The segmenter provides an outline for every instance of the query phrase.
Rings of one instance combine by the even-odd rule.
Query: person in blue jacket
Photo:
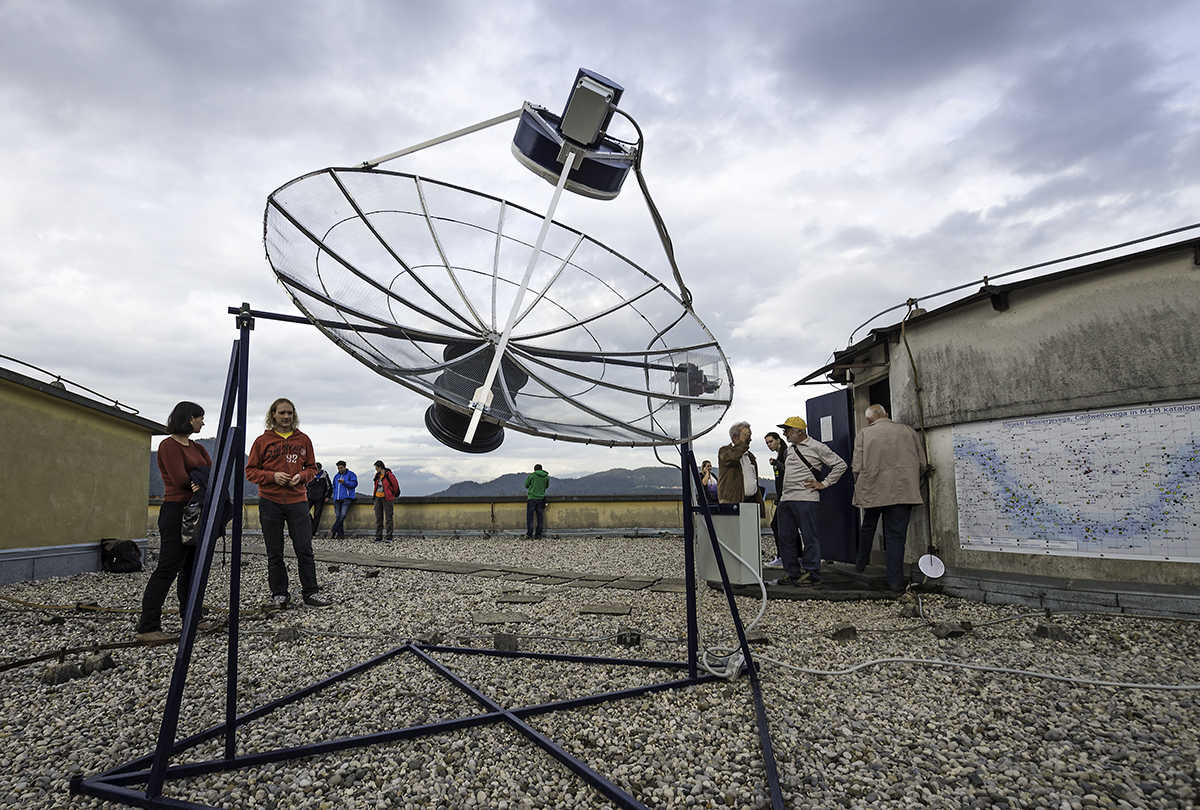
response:
[[[345,460],[336,461],[337,472],[333,480],[333,496],[335,508],[335,521],[330,530],[330,538],[345,539],[344,521],[347,514],[356,497],[356,489],[358,482],[356,474],[348,469]]]

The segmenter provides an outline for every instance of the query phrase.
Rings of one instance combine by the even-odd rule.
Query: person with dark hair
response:
[[[176,405],[167,420],[168,435],[157,447],[157,461],[164,484],[164,494],[158,517],[160,548],[157,564],[146,585],[135,637],[143,641],[165,641],[176,637],[161,631],[162,609],[173,580],[175,580],[181,613],[187,602],[195,560],[196,546],[184,543],[182,528],[184,508],[199,486],[191,480],[191,470],[211,467],[212,461],[207,451],[197,442],[190,439],[190,435],[199,432],[204,424],[204,409],[194,402],[184,401]]]
[[[376,526],[375,531],[375,542],[393,542],[393,503],[400,493],[400,487],[397,480],[391,470],[386,466],[382,460],[377,460],[374,464],[376,472],[374,479],[374,509]],[[386,520],[386,539],[383,533]]]
[[[717,477],[712,468],[712,461],[707,459],[702,461],[700,470],[701,476],[701,485],[704,490],[707,502],[710,503],[718,503]]]
[[[328,473],[323,470],[322,466],[319,462],[315,464],[317,472],[316,476],[306,485],[306,492],[309,510],[311,515],[313,537],[317,536],[321,516],[325,503],[332,491],[332,485]]]
[[[304,604],[313,607],[327,607],[330,603],[320,597],[312,544],[312,524],[306,502],[306,486],[316,475],[313,447],[310,438],[299,430],[299,418],[293,403],[288,398],[277,398],[269,408],[265,419],[266,431],[253,442],[246,465],[246,478],[259,486],[259,517],[267,553],[268,577],[274,605],[283,609],[289,605],[288,572],[284,558],[283,537],[286,523],[296,557]]]
[[[358,482],[356,474],[348,469],[347,464],[344,460],[338,460],[336,464],[337,471],[333,480],[333,494],[335,513],[335,521],[330,531],[330,538],[345,539],[344,521],[356,497],[356,489]]]
[[[775,508],[769,525],[776,543],[777,554],[766,566],[778,567],[782,566],[782,559],[778,552],[779,546],[778,520],[779,516],[779,506],[783,489],[783,479],[785,463],[786,446],[781,436],[776,431],[769,431],[764,435],[764,440],[769,450],[774,454],[769,460],[774,474],[775,490]]]
[[[549,474],[543,469],[541,464],[535,464],[533,472],[526,477],[524,485],[527,492],[527,505],[526,538],[539,539],[543,536],[545,519],[546,499],[545,495],[549,484]]]

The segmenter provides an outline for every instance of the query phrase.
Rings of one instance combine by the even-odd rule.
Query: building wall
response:
[[[1200,564],[964,550],[959,545],[952,434],[954,424],[1077,410],[1147,404],[1200,397],[1200,376],[1196,372],[1200,341],[1200,271],[1189,248],[1175,253],[1132,261],[1118,267],[1052,283],[1011,291],[1007,311],[995,311],[988,300],[910,325],[906,331],[923,392],[930,460],[937,470],[931,482],[933,540],[949,567],[1064,578],[1171,585],[1200,584]],[[912,366],[902,342],[890,346],[890,385],[896,419],[912,425],[919,423]],[[910,528],[907,556],[911,562],[923,552],[930,532],[924,509]],[[867,385],[866,375],[855,378],[856,394]],[[854,404],[861,422],[861,407],[857,396]]]
[[[996,312],[987,300],[912,324],[906,332],[923,390],[926,425],[931,427],[966,422],[1200,397],[1197,361],[1200,351],[1200,273],[1188,248],[1163,256],[1147,257],[1107,270],[1011,291],[1008,310]],[[915,416],[911,365],[902,343],[892,346],[890,365],[893,401],[904,398],[906,415]]]
[[[139,538],[145,536],[144,509],[148,487],[148,462],[150,437],[144,429],[0,379],[0,439],[4,460],[0,471],[0,550],[53,547],[97,542],[102,538]]]

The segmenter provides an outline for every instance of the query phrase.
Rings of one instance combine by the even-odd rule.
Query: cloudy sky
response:
[[[627,88],[622,103],[646,131],[645,172],[671,232],[696,311],[723,345],[735,377],[734,404],[725,421],[697,444],[700,455],[714,454],[732,421],[746,417],[760,435],[824,389],[789,385],[822,364],[869,315],[906,299],[1009,269],[1200,221],[1199,16],[1191,2],[869,0],[717,3],[441,2],[216,2],[0,0],[0,188],[0,351],[111,395],[162,422],[177,399],[199,400],[215,415],[234,329],[226,308],[245,300],[263,310],[295,311],[263,258],[262,217],[266,194],[293,177],[328,165],[351,165],[534,101],[559,110],[580,65],[605,73]],[[426,400],[366,370],[312,329],[262,321],[252,336],[251,413],[281,393],[294,399],[322,460],[346,457],[360,473],[382,456],[412,495],[544,464],[556,476],[656,463],[651,450],[603,449],[510,434],[501,450],[483,457],[454,453],[430,438],[422,422]],[[389,165],[545,208],[550,188],[521,170],[508,154],[511,124]],[[613,204],[570,198],[558,216],[658,272],[665,265],[633,181]]]

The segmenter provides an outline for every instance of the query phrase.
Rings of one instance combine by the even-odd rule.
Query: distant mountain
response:
[[[164,486],[157,461],[157,451],[151,451],[149,466],[149,498],[161,498],[164,493]],[[215,462],[216,448],[215,450],[216,437],[204,439],[195,439],[196,442],[203,446]],[[243,489],[244,497],[257,497],[257,486],[249,481],[243,481]]]
[[[635,495],[676,494],[681,491],[680,472],[662,465],[634,469],[616,468],[576,478],[561,478],[554,476],[552,469],[549,495]],[[525,494],[524,483],[528,472],[506,474],[485,483],[473,481],[457,482],[434,496],[460,496],[475,497],[516,496]],[[760,480],[760,484],[773,494],[773,481]]]

